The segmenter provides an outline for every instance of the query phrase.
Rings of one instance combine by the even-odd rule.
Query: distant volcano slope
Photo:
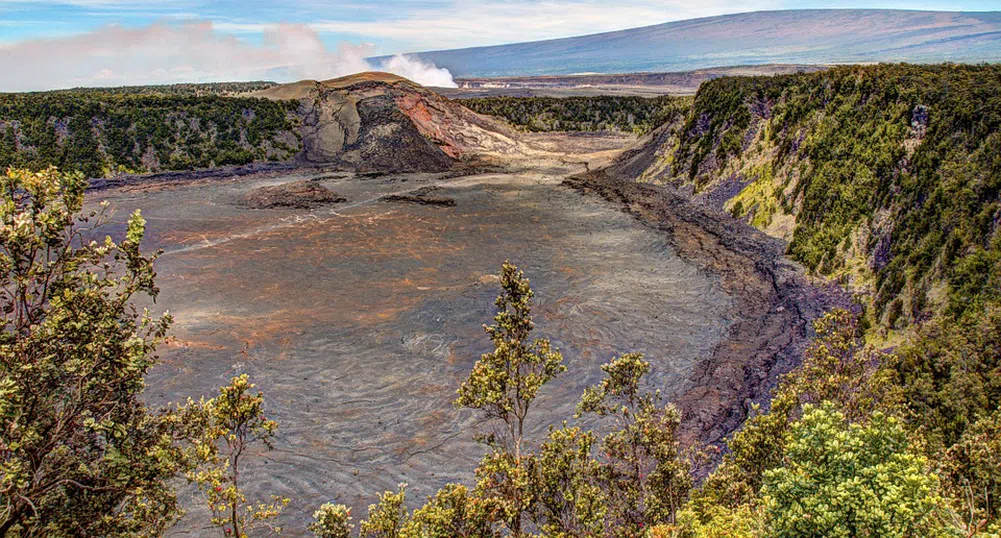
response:
[[[757,65],[771,63],[817,64],[887,62],[973,62],[1001,60],[1001,12],[951,12],[846,9],[842,10],[795,10],[754,12],[687,20],[604,33],[559,39],[502,45],[418,53],[412,55],[448,69],[458,77],[478,77],[679,71],[727,65]]]
[[[302,81],[255,92],[254,96],[280,101],[297,100],[300,104],[299,112],[302,148],[298,158],[308,163],[331,163],[363,171],[422,172],[442,172],[456,163],[486,152],[503,153],[514,151],[518,146],[516,133],[504,124],[477,114],[406,79],[385,73],[364,73],[326,81]]]

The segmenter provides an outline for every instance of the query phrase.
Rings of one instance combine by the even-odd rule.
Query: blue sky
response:
[[[26,91],[81,86],[105,86],[237,80],[277,80],[324,79],[373,69],[390,70],[421,83],[440,86],[453,84],[451,73],[408,57],[395,58],[393,66],[371,64],[364,58],[379,55],[497,44],[562,37],[635,27],[691,18],[750,11],[799,8],[888,8],[985,11],[998,8],[999,0],[712,0],[356,0],[335,1],[313,0],[0,0],[0,91]]]
[[[330,1],[227,0],[223,1],[182,0],[68,0],[64,1],[0,0],[0,44],[10,44],[29,39],[57,38],[96,30],[108,24],[139,28],[158,22],[211,21],[214,31],[252,42],[261,40],[266,28],[282,22],[308,24],[329,47],[342,43],[370,43],[378,54],[503,43],[583,34],[703,16],[766,9],[874,7],[945,10],[998,10],[999,0],[836,1],[802,0],[653,0],[557,0],[535,1],[432,0]]]

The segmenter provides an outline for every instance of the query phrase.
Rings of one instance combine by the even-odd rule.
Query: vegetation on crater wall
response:
[[[651,167],[661,181],[692,185],[700,195],[736,180],[744,186],[728,205],[731,213],[775,234],[775,219],[790,218],[789,253],[818,274],[845,277],[863,293],[866,318],[859,320],[841,310],[822,319],[802,365],[783,379],[766,411],[751,417],[728,443],[729,452],[679,516],[680,526],[659,529],[663,536],[997,536],[1000,464],[993,451],[1001,437],[993,427],[1001,410],[1001,357],[997,223],[1001,208],[1001,137],[1001,66],[929,66],[883,65],[842,67],[814,74],[722,79],[704,84],[687,116],[672,127],[675,133],[660,167]],[[896,349],[881,351],[865,343],[865,338],[902,328]],[[893,491],[893,504],[880,507],[860,499],[885,499]],[[897,486],[879,486],[878,481],[896,476]],[[909,514],[879,519],[903,507]],[[881,454],[876,461],[861,461],[873,453]],[[892,454],[879,452],[896,445]]]
[[[625,96],[589,96],[560,98],[550,97],[493,97],[464,99],[459,102],[478,113],[502,117],[521,129],[536,132],[577,131],[614,131],[639,134],[644,134],[683,113],[689,102],[689,98],[665,96],[652,98]]]
[[[269,101],[263,99],[222,97],[215,95],[167,94],[96,90],[81,90],[40,93],[0,94],[0,169],[11,167],[38,170],[56,166],[68,171],[80,171],[88,177],[104,177],[123,172],[136,173],[194,169],[291,158],[299,151],[299,140],[295,132],[297,103]]]
[[[936,66],[881,65],[840,67],[821,72],[770,77],[728,77],[704,83],[678,132],[676,147],[660,180],[693,184],[697,191],[711,191],[717,183],[732,177],[751,184],[730,203],[730,211],[767,230],[778,215],[790,215],[796,220],[789,233],[791,255],[819,274],[846,277],[865,283],[871,297],[870,322],[884,329],[901,328],[942,313],[958,317],[1001,299],[1001,241],[997,233],[1001,204],[1001,66],[940,65]]]

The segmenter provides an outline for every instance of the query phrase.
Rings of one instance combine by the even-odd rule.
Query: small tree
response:
[[[405,502],[407,484],[401,482],[398,493],[388,491],[379,495],[378,503],[369,506],[368,519],[360,522],[360,538],[398,538],[409,517]]]
[[[248,448],[259,443],[270,449],[277,423],[267,418],[264,412],[264,397],[262,393],[251,394],[254,387],[246,374],[233,378],[228,386],[221,387],[218,396],[199,405],[206,422],[203,440],[198,446],[203,452],[204,463],[198,470],[190,472],[189,477],[206,495],[208,506],[212,514],[212,523],[220,529],[226,537],[244,538],[254,529],[262,528],[279,535],[282,529],[272,524],[290,500],[273,495],[268,503],[248,504],[241,483],[242,464]]]
[[[477,472],[480,491],[506,503],[505,523],[514,536],[521,536],[522,516],[530,503],[523,450],[526,418],[542,386],[566,369],[561,354],[544,339],[529,340],[533,326],[531,315],[531,301],[533,294],[528,281],[517,267],[505,261],[501,273],[502,294],[496,300],[497,312],[492,326],[484,326],[495,347],[494,351],[482,355],[459,390],[456,405],[480,410],[489,418],[502,422],[505,431],[498,437],[493,435],[486,440],[495,452],[487,455]]]
[[[471,495],[465,486],[458,484],[448,484],[431,497],[424,506],[416,510],[401,532],[401,538],[499,538],[499,534],[493,528],[492,522],[496,518],[491,512],[494,503]]]
[[[153,413],[143,404],[144,375],[156,363],[155,348],[164,337],[172,320],[166,314],[158,318],[136,308],[132,299],[142,297],[155,300],[158,291],[154,284],[153,257],[139,252],[146,224],[137,210],[128,221],[123,242],[89,240],[109,220],[105,204],[99,210],[82,215],[86,182],[80,174],[62,174],[52,168],[36,173],[11,169],[0,175],[0,303],[4,315],[0,338],[0,536],[108,536],[159,535],[180,513],[170,480],[185,468],[185,460],[176,440],[170,413]]]
[[[869,417],[877,410],[892,410],[899,405],[899,397],[893,389],[893,381],[888,372],[879,367],[887,357],[883,352],[865,344],[857,315],[843,309],[834,309],[814,321],[813,325],[816,336],[804,352],[804,359],[800,367],[787,374],[782,381],[785,390],[795,394],[798,405],[810,403],[817,405],[825,401],[835,402],[850,421],[858,421]]]
[[[785,452],[783,466],[766,472],[762,489],[769,515],[768,535],[792,538],[877,536],[888,538],[918,538],[946,535],[935,514],[941,500],[936,497],[938,479],[926,471],[926,460],[909,452],[906,432],[898,420],[879,413],[874,415],[869,425],[849,424],[832,403],[826,403],[820,407],[805,405],[803,418],[792,426]]]
[[[564,423],[562,429],[551,428],[548,438],[541,446],[537,457],[532,460],[532,489],[534,502],[531,511],[533,521],[543,535],[555,538],[586,538],[603,536],[607,500],[599,482],[600,466],[591,453],[596,440],[594,433],[575,427],[569,427]]]
[[[672,404],[661,406],[659,392],[643,392],[641,385],[642,378],[650,371],[650,364],[638,353],[624,355],[601,367],[607,376],[601,383],[586,390],[578,407],[578,416],[587,413],[613,417],[618,426],[616,430],[604,437],[601,444],[606,460],[602,469],[609,496],[609,516],[610,532],[617,536],[638,536],[650,525],[674,522],[675,515],[692,488],[691,463],[682,452],[676,437],[681,415]]]
[[[546,339],[529,340],[534,325],[531,315],[531,301],[534,295],[528,280],[516,266],[506,262],[502,265],[501,278],[502,293],[496,300],[497,313],[494,318],[494,325],[484,327],[495,347],[494,351],[482,355],[467,379],[458,390],[456,405],[481,410],[490,418],[500,420],[506,428],[506,435],[500,441],[500,446],[513,454],[516,460],[520,459],[524,441],[524,427],[527,415],[542,386],[566,370],[562,356]]]
[[[354,526],[351,522],[350,508],[342,504],[324,503],[313,515],[314,521],[308,526],[308,530],[318,538],[349,538],[349,537]]]
[[[490,512],[495,517],[494,521],[503,523],[513,536],[520,536],[523,515],[532,508],[533,498],[532,483],[533,477],[530,471],[533,456],[529,454],[523,455],[521,459],[515,459],[514,454],[501,450],[493,450],[485,455],[475,470],[476,482],[475,495],[491,504],[493,508]]]

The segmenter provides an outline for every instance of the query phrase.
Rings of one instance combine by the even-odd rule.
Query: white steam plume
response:
[[[446,68],[439,68],[432,63],[424,61],[415,57],[398,54],[378,65],[378,70],[389,72],[412,80],[426,86],[454,88],[458,86],[454,81],[451,73]]]
[[[0,46],[0,91],[27,91],[84,86],[104,86],[223,81],[327,79],[375,69],[365,58],[372,50],[371,45],[342,45],[335,50],[328,49],[314,30],[304,25],[279,24],[265,30],[260,46],[215,31],[211,22],[193,22],[177,25],[159,23],[137,29],[109,26],[88,33],[70,37],[24,41]],[[449,71],[410,57],[397,56],[378,67],[425,85],[455,87]]]

